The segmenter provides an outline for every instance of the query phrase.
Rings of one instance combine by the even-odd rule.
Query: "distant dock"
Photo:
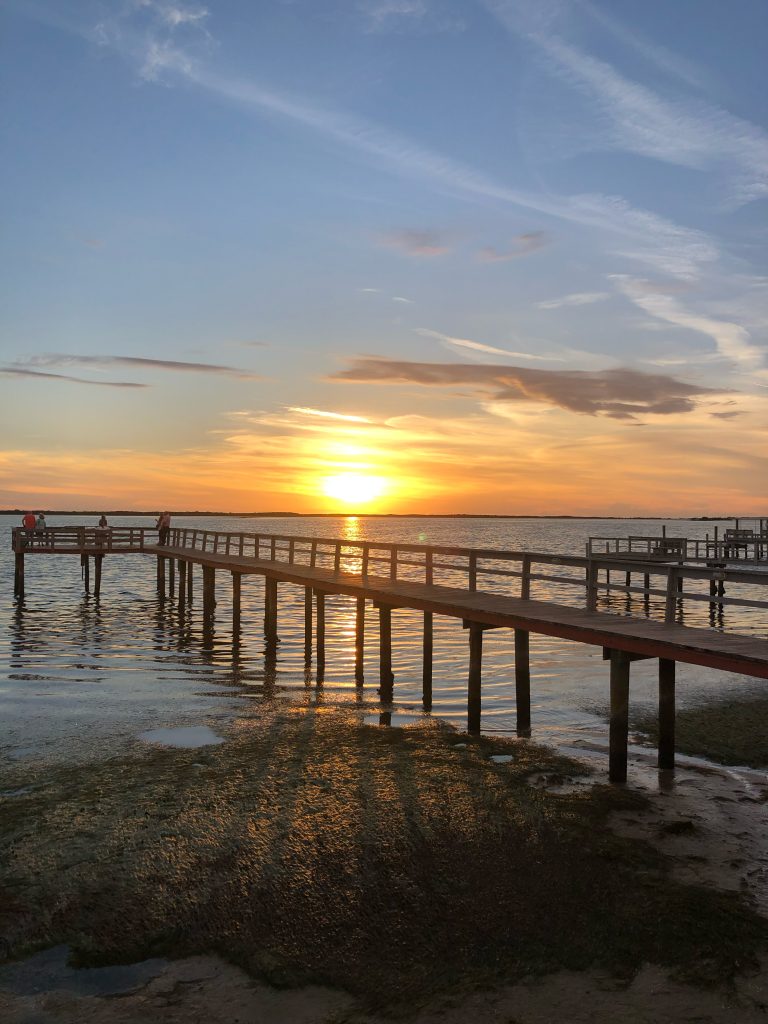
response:
[[[264,577],[264,634],[268,644],[278,644],[279,585],[299,586],[304,589],[304,657],[315,660],[319,677],[325,666],[325,598],[332,593],[356,598],[355,676],[362,686],[367,601],[378,611],[379,691],[383,704],[391,703],[394,697],[392,610],[402,607],[423,612],[422,696],[425,710],[432,705],[433,618],[436,614],[462,620],[468,634],[467,718],[469,732],[481,731],[483,632],[503,627],[514,631],[514,667],[518,735],[531,734],[530,633],[541,634],[601,647],[610,667],[609,779],[626,782],[630,663],[640,659],[658,659],[659,705],[659,768],[674,767],[675,664],[682,662],[768,679],[768,641],[726,630],[721,612],[730,605],[768,610],[766,539],[751,540],[749,559],[732,539],[733,559],[725,552],[726,537],[716,539],[714,548],[690,557],[689,544],[710,544],[671,538],[611,538],[615,550],[598,551],[605,538],[593,538],[595,548],[583,556],[542,553],[175,528],[166,546],[157,545],[157,530],[138,527],[96,528],[55,527],[38,532],[15,528],[11,539],[15,556],[15,594],[23,599],[27,556],[74,555],[80,558],[85,588],[89,591],[91,559],[94,567],[94,596],[101,594],[103,559],[111,554],[143,554],[155,558],[158,597],[177,601],[180,613],[189,610],[194,598],[194,566],[201,567],[203,627],[211,630],[215,615],[216,573],[226,573],[232,586],[233,634],[241,636],[241,577],[253,574]],[[608,591],[640,596],[648,616],[650,597],[664,598],[664,616],[658,619],[597,611],[599,595]],[[530,596],[542,583],[574,588],[584,607],[573,607]],[[712,628],[690,627],[679,622],[687,601],[708,602]],[[731,584],[748,596],[729,596]],[[675,548],[652,542],[677,541]]]

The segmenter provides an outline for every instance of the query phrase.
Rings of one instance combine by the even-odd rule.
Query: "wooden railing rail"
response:
[[[360,573],[364,578],[372,573],[394,580],[421,579],[425,582],[465,586],[470,591],[495,589],[492,582],[520,579],[519,597],[532,597],[532,584],[559,585],[583,590],[587,608],[596,608],[599,594],[609,592],[642,595],[645,599],[658,598],[664,602],[665,618],[672,622],[683,601],[704,601],[720,606],[729,605],[768,609],[768,599],[724,594],[725,584],[752,587],[768,586],[768,572],[721,567],[633,560],[625,549],[614,554],[602,552],[591,557],[547,553],[347,539],[274,534],[260,535],[237,533],[228,536],[237,538],[237,549],[244,557]],[[197,532],[182,528],[172,531],[171,546],[196,548]],[[201,551],[218,553],[224,535],[203,531]],[[709,584],[709,593],[684,588],[685,582]],[[631,574],[643,576],[643,586],[631,584]],[[610,573],[625,573],[625,582],[612,581]],[[572,573],[542,571],[557,565]],[[659,585],[652,585],[652,578],[659,580]],[[508,586],[497,592],[509,593]],[[234,542],[226,542],[230,550]]]

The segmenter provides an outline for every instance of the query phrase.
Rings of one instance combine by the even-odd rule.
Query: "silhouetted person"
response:
[[[161,514],[157,521],[156,525],[159,531],[159,539],[158,543],[163,546],[168,544],[170,532],[171,517],[169,512],[166,511]]]
[[[104,513],[102,513],[100,518],[98,522],[98,526],[100,529],[104,529],[108,528],[108,522],[106,517]]]

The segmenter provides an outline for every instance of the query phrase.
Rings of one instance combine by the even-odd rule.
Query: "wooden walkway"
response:
[[[356,600],[355,667],[357,682],[363,683],[366,601],[378,609],[379,693],[383,704],[393,701],[392,644],[392,610],[403,607],[423,613],[423,702],[426,710],[432,705],[433,616],[440,615],[460,619],[468,631],[467,719],[469,732],[480,732],[483,632],[490,628],[508,628],[514,632],[514,681],[519,735],[531,734],[530,633],[541,634],[601,647],[610,669],[609,775],[612,782],[626,782],[630,663],[640,659],[658,659],[659,703],[659,768],[674,767],[675,667],[676,661],[768,679],[768,643],[763,639],[717,629],[690,627],[675,621],[684,601],[708,601],[711,615],[729,604],[767,610],[768,573],[733,567],[684,566],[677,561],[639,565],[623,552],[591,557],[281,535],[230,533],[179,528],[171,530],[169,546],[156,544],[157,531],[144,528],[117,528],[107,531],[49,527],[41,537],[14,530],[16,595],[24,599],[24,557],[60,554],[79,555],[87,591],[91,558],[95,568],[95,595],[99,596],[103,558],[109,555],[144,554],[156,559],[158,595],[177,597],[180,612],[193,600],[193,565],[202,568],[202,629],[213,628],[217,571],[227,573],[232,585],[233,635],[240,636],[241,579],[247,574],[264,577],[264,632],[268,645],[278,641],[278,586],[282,583],[304,588],[305,652],[310,659],[314,645],[318,678],[325,663],[325,599],[328,594],[344,594]],[[598,593],[615,590],[630,596],[642,595],[647,617],[597,612]],[[531,586],[542,581],[560,588],[576,588],[583,594],[584,608],[531,598]],[[650,618],[650,597],[663,599],[663,620]],[[725,596],[725,585],[737,587],[736,596]],[[632,585],[632,573],[642,578],[642,586]],[[519,594],[508,593],[519,582]]]

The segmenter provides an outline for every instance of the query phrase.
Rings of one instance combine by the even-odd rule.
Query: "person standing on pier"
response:
[[[33,535],[36,525],[36,519],[35,514],[31,512],[27,512],[22,519],[22,526],[26,532],[25,539],[25,543],[31,546]]]
[[[169,540],[171,519],[170,513],[166,511],[160,514],[156,525],[159,531],[159,545],[163,546],[167,545]]]

